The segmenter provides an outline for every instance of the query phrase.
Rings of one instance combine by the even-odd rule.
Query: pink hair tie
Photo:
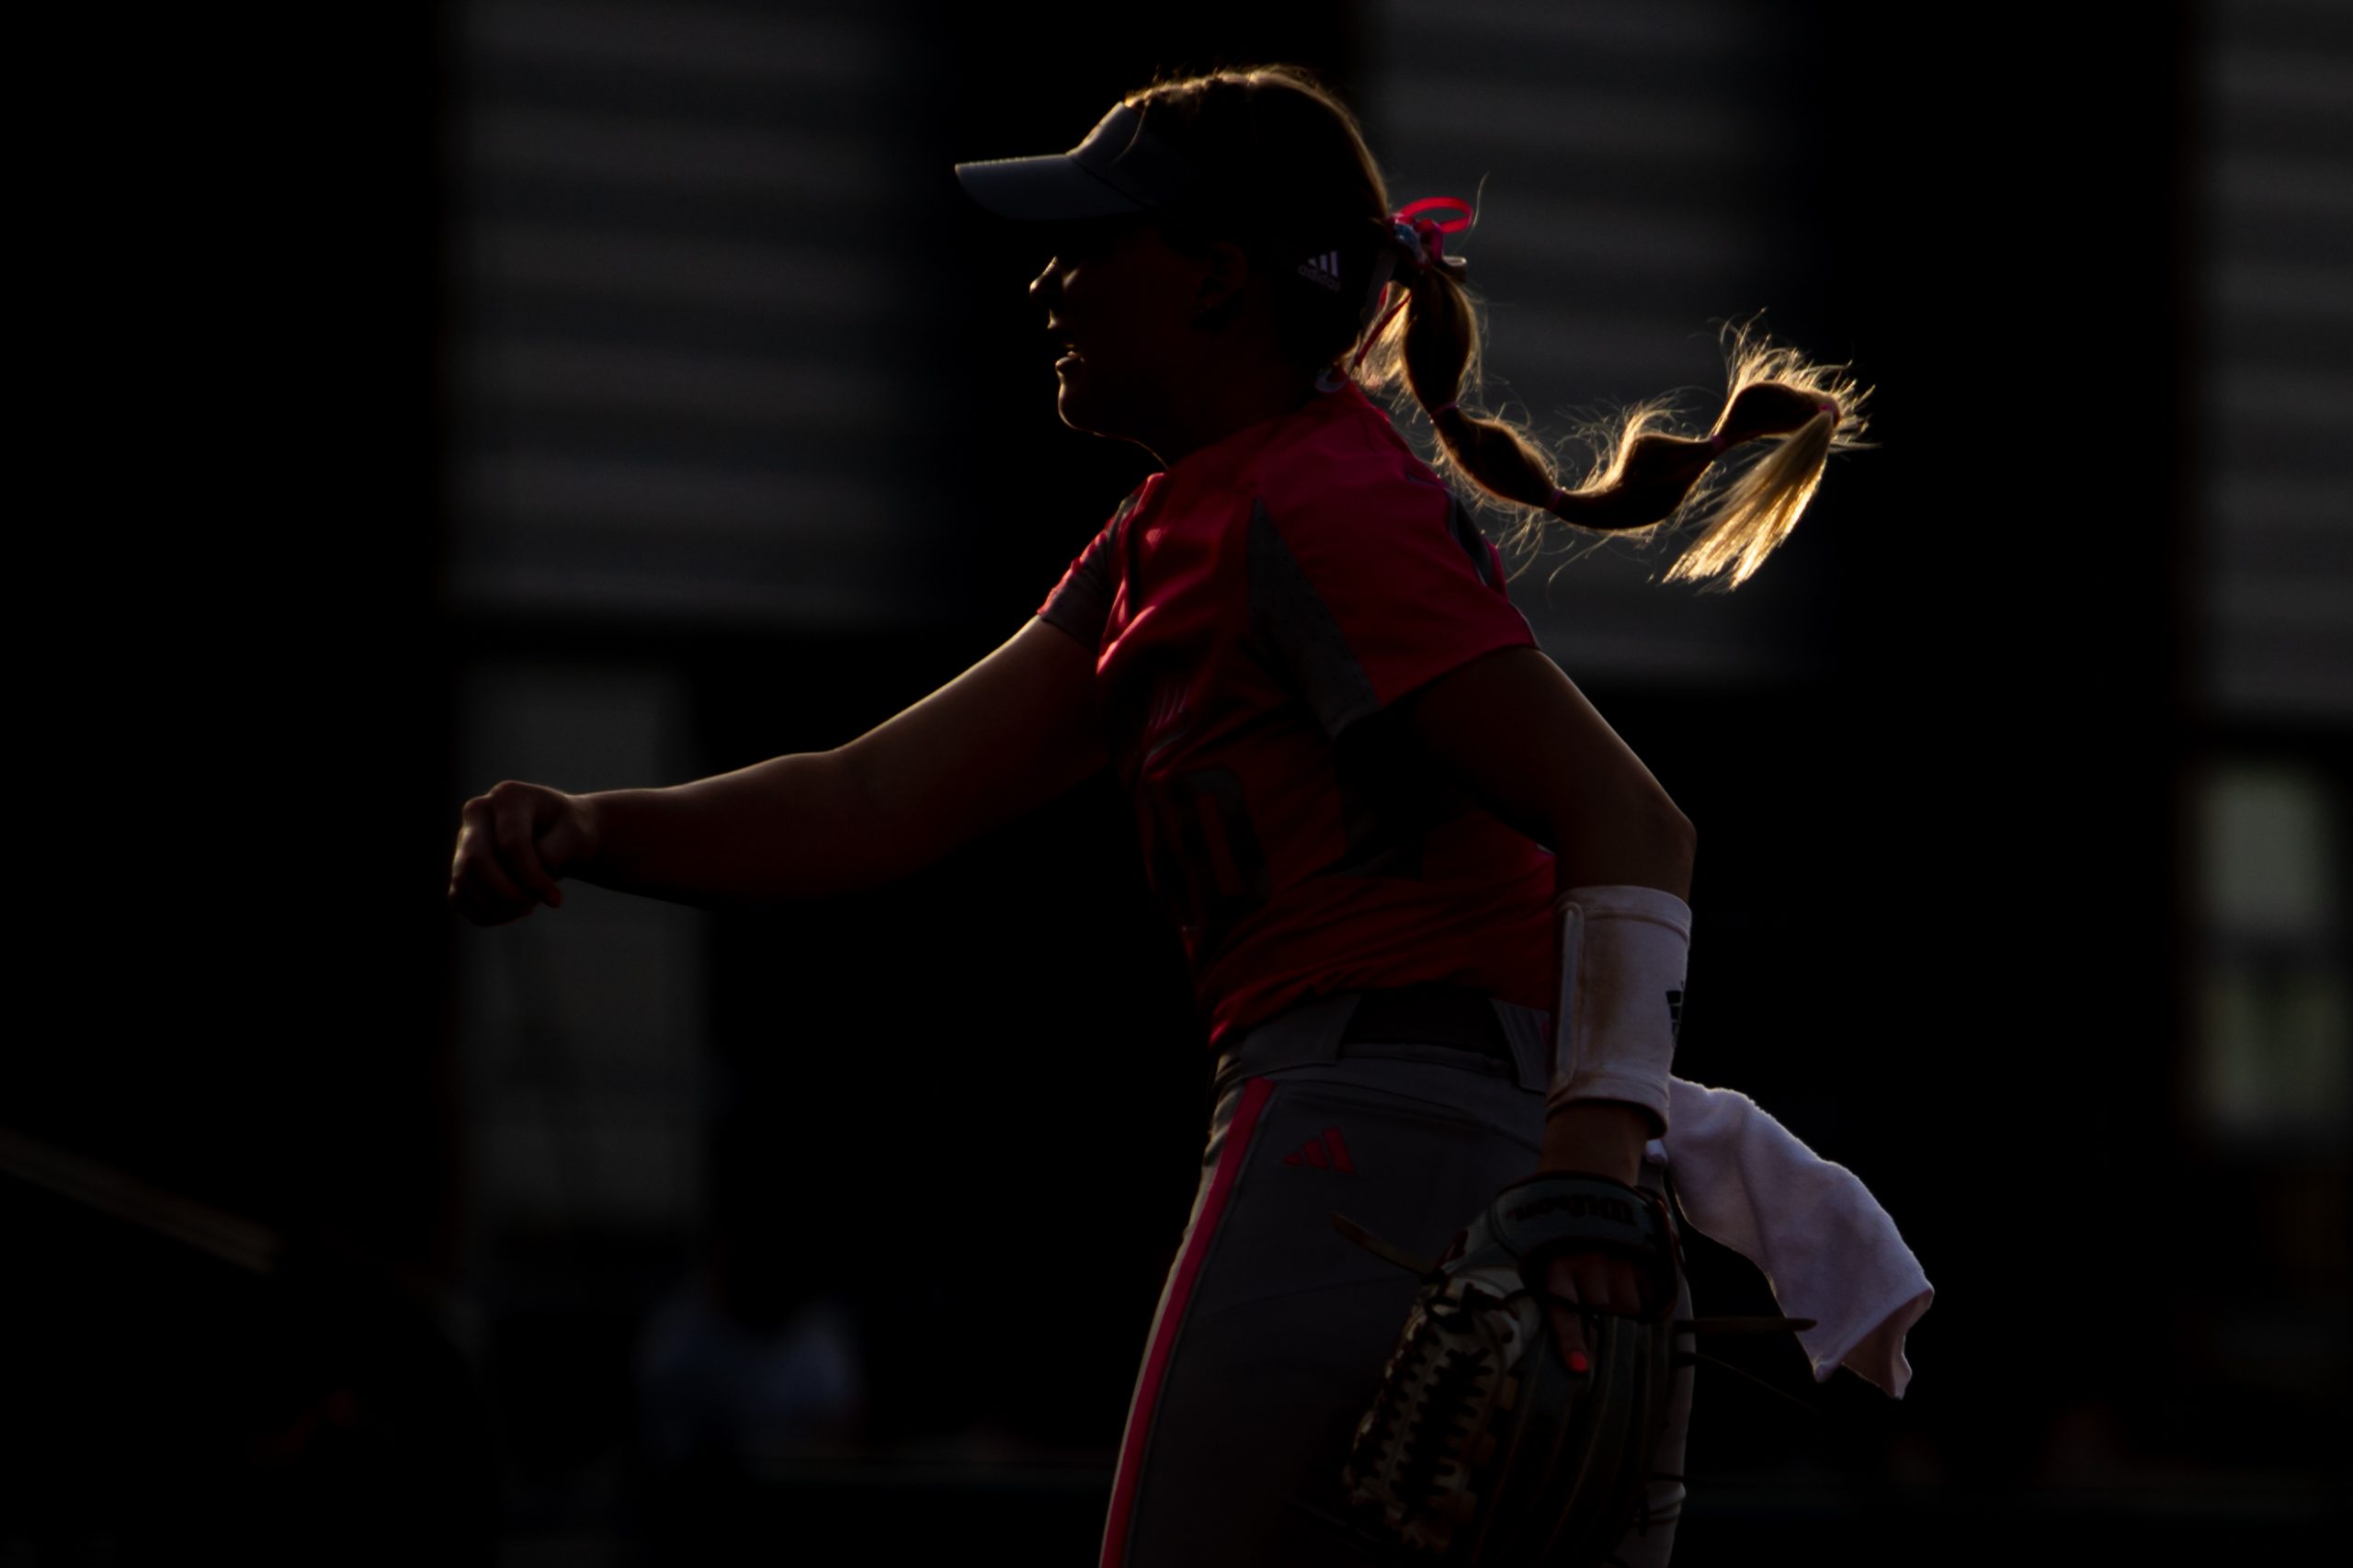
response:
[[[1824,401],[1818,406],[1820,413],[1829,415],[1835,422],[1843,418],[1839,404],[1833,401]]]
[[[1457,198],[1442,197],[1413,201],[1391,215],[1395,240],[1416,273],[1435,267],[1460,276],[1464,270],[1463,259],[1445,255],[1445,236],[1471,229],[1476,213],[1471,204]],[[1436,210],[1456,214],[1443,219],[1423,215]]]
[[[1459,404],[1455,402],[1449,402],[1427,411],[1430,417],[1434,422],[1439,415],[1458,410]]]
[[[1711,456],[1720,455],[1726,450],[1731,443],[1726,434],[1722,432],[1717,432],[1709,437],[1709,445]]]
[[[1546,505],[1548,510],[1559,512],[1567,494],[1565,488],[1556,484]]]

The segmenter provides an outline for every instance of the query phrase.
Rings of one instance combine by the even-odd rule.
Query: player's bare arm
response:
[[[465,805],[449,897],[454,908],[481,924],[498,924],[561,902],[559,877],[704,907],[822,896],[881,884],[907,874],[1073,786],[1102,764],[1089,653],[1063,632],[1035,620],[954,680],[849,744],[825,752],[793,754],[684,785],[569,796],[543,786],[504,783]]]
[[[1502,649],[1443,676],[1407,700],[1408,724],[1424,747],[1478,804],[1553,850],[1560,890],[1606,883],[1651,887],[1688,899],[1695,839],[1694,828],[1643,764],[1551,657],[1534,647]]]

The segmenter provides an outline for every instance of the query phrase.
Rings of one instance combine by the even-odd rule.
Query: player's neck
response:
[[[1313,381],[1286,363],[1259,366],[1255,373],[1222,374],[1204,382],[1197,395],[1173,399],[1157,431],[1141,441],[1166,468],[1257,425],[1295,413],[1313,392]]]

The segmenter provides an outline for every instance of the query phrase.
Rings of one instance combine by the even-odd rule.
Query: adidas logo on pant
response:
[[[1298,275],[1336,292],[1342,289],[1340,258],[1336,251],[1322,253],[1299,265],[1296,270]]]
[[[1354,1167],[1345,1141],[1338,1127],[1329,1127],[1317,1137],[1312,1137],[1303,1148],[1286,1156],[1283,1163],[1287,1165],[1333,1169],[1344,1174],[1353,1174]]]

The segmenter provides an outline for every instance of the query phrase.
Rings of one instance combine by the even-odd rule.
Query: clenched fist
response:
[[[589,861],[599,840],[595,812],[586,797],[570,795],[544,786],[508,780],[464,802],[447,896],[451,909],[479,926],[501,925],[524,917],[539,904],[560,908],[563,896],[557,881]]]

